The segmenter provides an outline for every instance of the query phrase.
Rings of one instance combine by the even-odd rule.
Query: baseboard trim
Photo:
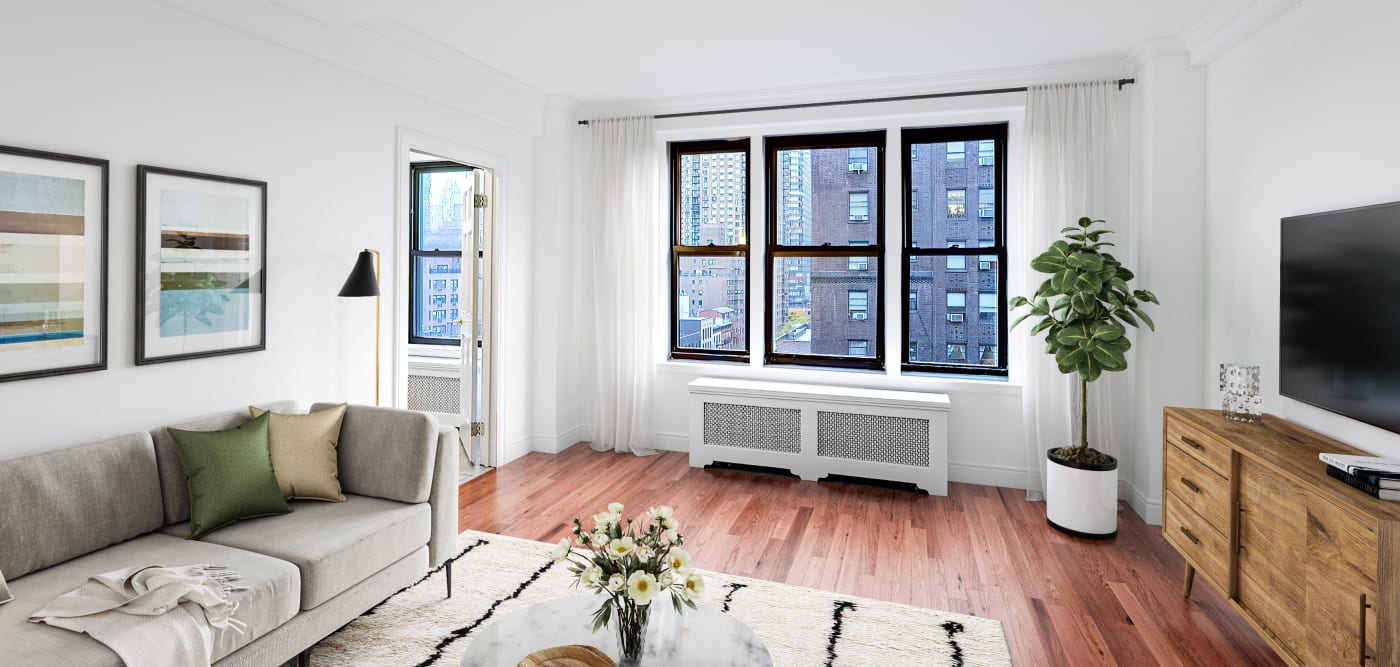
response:
[[[553,436],[536,434],[529,436],[529,442],[528,451],[551,454],[557,454],[578,443],[589,439],[589,431],[587,427],[577,426]]]
[[[950,482],[954,482],[1021,489],[1026,489],[1026,472],[1024,468],[983,464],[957,463],[951,461],[948,465],[948,477]]]
[[[661,451],[689,452],[689,434],[662,433],[654,432],[650,436],[650,440],[654,448]]]
[[[1147,523],[1151,525],[1162,525],[1162,509],[1160,500],[1151,500],[1128,480],[1119,478],[1119,499],[1125,502]]]
[[[532,451],[531,447],[534,436],[526,436],[513,442],[507,443],[501,452],[502,460],[497,462],[497,468],[526,455]]]

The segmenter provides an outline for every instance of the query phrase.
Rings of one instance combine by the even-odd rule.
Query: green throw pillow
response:
[[[175,443],[186,475],[190,500],[190,539],[197,539],[213,531],[243,519],[291,512],[280,490],[271,461],[268,432],[269,414],[264,414],[238,427],[222,431],[207,432],[167,429]]]

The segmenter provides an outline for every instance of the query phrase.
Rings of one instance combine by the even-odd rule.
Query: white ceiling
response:
[[[491,2],[460,0],[278,0],[281,5],[349,22],[389,18],[545,93],[563,95],[587,104],[950,74],[1123,57],[1144,40],[1179,36],[1223,0],[710,0],[701,3],[659,0],[605,0],[589,4],[556,0],[510,0]]]

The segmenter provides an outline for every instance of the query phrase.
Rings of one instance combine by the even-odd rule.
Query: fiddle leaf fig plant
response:
[[[1129,288],[1134,274],[1103,248],[1114,245],[1101,239],[1113,231],[1102,227],[1104,221],[1082,217],[1077,224],[1060,229],[1063,237],[1029,263],[1033,270],[1050,275],[1031,297],[1015,296],[1008,305],[1012,310],[1030,308],[1012,323],[1013,329],[1029,318],[1038,318],[1031,330],[1032,335],[1044,334],[1046,354],[1054,356],[1060,373],[1078,375],[1081,393],[1079,442],[1055,450],[1051,455],[1057,459],[1088,464],[1109,463],[1113,458],[1088,446],[1088,383],[1095,381],[1105,372],[1124,371],[1128,366],[1126,354],[1131,347],[1126,327],[1144,325],[1155,331],[1155,324],[1142,307],[1148,303],[1159,304],[1158,298],[1149,291]]]

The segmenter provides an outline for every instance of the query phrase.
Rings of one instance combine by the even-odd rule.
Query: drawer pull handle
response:
[[[1187,478],[1183,477],[1180,480],[1183,486],[1195,493],[1200,494],[1201,492],[1201,488]]]
[[[1202,542],[1188,529],[1183,526],[1179,528],[1181,533],[1182,533],[1194,544],[1198,545]]]
[[[1182,436],[1182,442],[1191,447],[1197,450],[1201,450],[1203,449],[1202,445],[1192,439],[1188,437]]]
[[[1358,666],[1365,667],[1367,661],[1373,658],[1368,654],[1366,636],[1367,631],[1366,624],[1367,610],[1374,607],[1367,603],[1367,597],[1363,592],[1360,596],[1360,608],[1359,655]]]

